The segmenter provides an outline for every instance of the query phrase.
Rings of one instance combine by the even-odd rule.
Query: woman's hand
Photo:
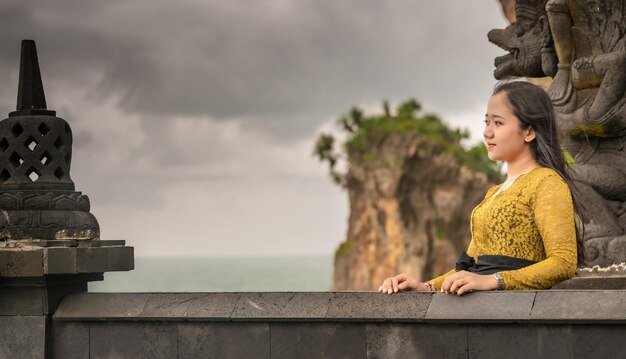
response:
[[[391,277],[384,280],[382,284],[378,289],[378,291],[383,293],[390,294],[396,293],[400,291],[408,291],[412,290],[425,291],[429,291],[430,287],[424,283],[418,282],[415,278],[411,277],[404,273]]]
[[[445,293],[450,293],[460,295],[468,292],[475,291],[493,290],[497,288],[497,281],[492,274],[486,275],[482,275],[465,271],[459,271],[446,277],[440,290]]]

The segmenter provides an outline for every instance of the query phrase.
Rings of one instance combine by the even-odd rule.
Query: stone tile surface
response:
[[[52,358],[64,358],[89,359],[89,322],[72,322],[52,321],[52,334],[53,338],[52,343]]]
[[[364,323],[324,323],[320,322],[298,323],[272,322],[270,326],[271,344],[271,358],[356,358],[365,358],[367,354],[365,327]]]
[[[323,293],[301,292],[299,293],[292,293],[293,297],[289,300],[283,309],[282,314],[282,318],[295,318],[296,320],[307,319],[324,319],[330,306],[331,301],[334,295],[327,292]]]
[[[559,326],[524,324],[468,324],[468,336],[469,358],[491,359],[516,358],[524,359],[533,358],[545,358],[549,359],[564,358],[574,358],[574,338],[571,326]]]
[[[333,293],[325,293],[285,292],[283,293],[242,293],[238,303],[231,317],[234,320],[258,318],[271,318],[279,320],[320,319],[324,318],[328,309],[330,301],[333,297]]]
[[[238,322],[187,322],[178,324],[178,358],[182,359],[187,358],[270,358],[270,336],[268,323],[250,322],[246,323]]]
[[[367,358],[374,358],[462,358],[467,359],[467,329],[466,325],[448,324],[402,323],[368,323],[366,328],[367,338]]]
[[[187,316],[188,320],[201,320],[208,319],[227,320],[233,313],[236,306],[240,299],[240,293],[202,293],[204,294],[194,299],[189,305]]]
[[[554,291],[542,291],[538,292],[531,315],[531,320],[552,322],[565,321],[565,322],[590,321],[626,322],[626,290],[574,291]]]
[[[134,359],[155,358],[177,358],[177,323],[167,322],[127,322],[90,322],[90,334],[89,338],[90,346],[89,359],[107,358],[130,358]]]
[[[294,293],[241,293],[240,298],[231,317],[234,319],[269,318],[279,317],[284,308],[294,295]]]
[[[44,358],[45,352],[45,340],[46,320],[46,316],[0,316],[0,358]]]
[[[573,342],[574,352],[573,358],[621,358],[626,357],[626,327],[622,325],[573,325],[574,338]]]
[[[143,318],[153,318],[172,319],[177,318],[202,320],[205,319],[218,320],[216,319],[228,320],[234,309],[240,297],[239,293],[155,293],[151,294],[143,310],[140,315]]]
[[[91,320],[114,319],[121,319],[136,320],[140,315],[149,299],[151,294],[147,293],[83,293],[79,294],[71,294],[65,297],[62,301],[53,317],[58,320]]]
[[[450,294],[436,293],[431,301],[426,318],[428,320],[464,322],[487,321],[521,321],[529,319],[535,295],[535,292],[494,291],[492,292],[479,292],[469,293],[462,296],[458,296]]]
[[[326,317],[328,319],[365,320],[391,320],[414,321],[424,320],[433,293],[399,293],[392,295],[387,295],[376,292],[337,292],[333,297],[328,310]]]

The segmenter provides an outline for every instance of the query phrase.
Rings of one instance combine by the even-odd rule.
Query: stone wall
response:
[[[461,297],[435,293],[403,293],[390,296],[372,292],[274,293],[146,293],[139,294],[97,293],[73,294],[65,298],[51,320],[52,337],[48,353],[57,358],[196,358],[205,357],[228,358],[425,358],[429,357],[448,358],[590,358],[615,357],[626,350],[626,291],[566,291],[552,290],[548,291],[516,291],[474,293]],[[29,334],[25,325],[11,328],[1,324],[3,334],[12,331],[12,335],[0,335],[1,354],[29,353],[24,343]],[[15,338],[21,338],[21,345],[14,342]],[[41,341],[36,335],[31,341]]]

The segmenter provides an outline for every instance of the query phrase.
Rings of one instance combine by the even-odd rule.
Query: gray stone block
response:
[[[554,322],[582,322],[599,321],[621,323],[626,322],[626,291],[622,290],[608,290],[606,291],[545,291],[537,292],[535,303],[530,317],[533,321]]]
[[[76,259],[77,271],[80,273],[84,273],[105,272],[108,265],[109,258],[109,252],[105,250],[103,251],[99,251],[98,248],[86,247],[87,248],[80,247],[82,248],[73,248],[76,254]]]
[[[621,358],[626,357],[626,341],[623,339],[626,338],[626,327],[619,325],[573,325],[574,339],[574,358]]]
[[[523,324],[480,324],[476,325],[468,325],[468,336],[469,358],[489,359],[516,358],[524,359],[531,358],[544,358],[548,359],[563,358],[574,358],[574,336],[571,326],[558,326]],[[594,355],[587,358],[595,358]]]
[[[335,294],[331,293],[323,293],[301,292],[299,293],[291,293],[292,297],[285,305],[281,314],[282,319],[293,318],[300,321],[307,319],[315,320],[318,319],[324,319],[330,306],[330,303]]]
[[[76,251],[77,271],[80,273],[90,273],[114,271],[123,271],[132,270],[134,267],[133,247],[81,247],[72,249]]]
[[[39,247],[33,247],[33,249],[20,249],[6,248],[0,249],[0,277],[38,277],[44,275],[44,264],[43,253],[44,249]]]
[[[273,318],[280,314],[292,295],[291,293],[241,293],[240,298],[231,316],[234,319],[238,319],[243,318],[247,319],[258,318]]]
[[[0,316],[0,358],[44,358],[45,353],[46,329],[46,316]]]
[[[89,359],[89,323],[85,322],[72,322],[52,321],[52,341],[51,346],[52,354],[52,358],[71,358],[80,359],[82,358]]]
[[[466,325],[444,324],[406,323],[368,323],[366,328],[367,338],[367,358],[462,358],[467,359],[467,329]]]
[[[238,303],[231,317],[232,320],[242,319],[265,318],[269,319],[284,320],[324,319],[333,293],[305,293],[285,292],[283,293],[242,293]]]
[[[122,320],[126,319],[131,320],[136,320],[142,312],[150,296],[150,293],[83,293],[81,294],[71,294],[65,297],[61,302],[53,317],[57,320],[94,320],[113,319]]]
[[[45,248],[44,255],[45,265],[44,270],[46,274],[64,274],[77,273],[77,265],[76,252],[74,248],[54,247],[52,248]]]
[[[177,323],[155,322],[92,322],[90,325],[90,334],[89,338],[90,348],[89,358],[93,359],[102,358],[131,358],[135,359],[152,358],[177,358]]]
[[[113,247],[102,247],[98,250],[107,250],[109,253],[107,267],[106,271],[129,271],[134,269],[134,247],[126,247],[117,246]]]
[[[367,348],[365,328],[365,323],[323,323],[319,322],[301,323],[293,323],[275,322],[270,324],[271,346],[271,358],[365,358],[367,354]]]
[[[188,320],[199,320],[216,319],[218,320],[230,318],[240,298],[240,293],[204,293],[204,295],[194,300],[191,304],[187,313]]]
[[[39,287],[0,287],[0,315],[42,315],[46,313],[45,308],[45,300],[46,296],[44,288]]]
[[[433,293],[416,292],[410,293],[399,293],[392,295],[388,295],[376,292],[337,292],[333,297],[327,313],[326,318],[331,319],[356,320],[383,320],[406,321],[419,321],[424,319]]]
[[[143,318],[160,318],[164,320],[177,318],[182,319],[188,319],[201,320],[205,319],[216,320],[229,320],[230,317],[240,297],[239,293],[156,293],[151,294],[140,316]]]
[[[436,293],[432,299],[425,318],[430,321],[479,322],[483,322],[496,321],[500,322],[515,321],[524,321],[529,319],[535,296],[535,292],[507,291],[475,292],[459,296],[451,294]]]
[[[220,322],[212,323],[188,322],[178,324],[178,358],[260,358],[270,358],[270,336],[268,323],[244,323]]]

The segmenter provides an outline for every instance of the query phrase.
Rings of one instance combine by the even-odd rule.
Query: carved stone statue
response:
[[[584,208],[585,229],[584,238],[587,264],[604,266],[626,261],[626,154],[624,150],[626,131],[626,6],[624,0],[518,0],[516,6],[517,22],[502,30],[491,30],[488,36],[490,41],[510,52],[495,60],[496,69],[494,74],[497,80],[513,76],[542,77],[550,75],[553,79],[548,91],[555,107],[559,128],[563,138],[564,146],[575,162],[571,168]]]

